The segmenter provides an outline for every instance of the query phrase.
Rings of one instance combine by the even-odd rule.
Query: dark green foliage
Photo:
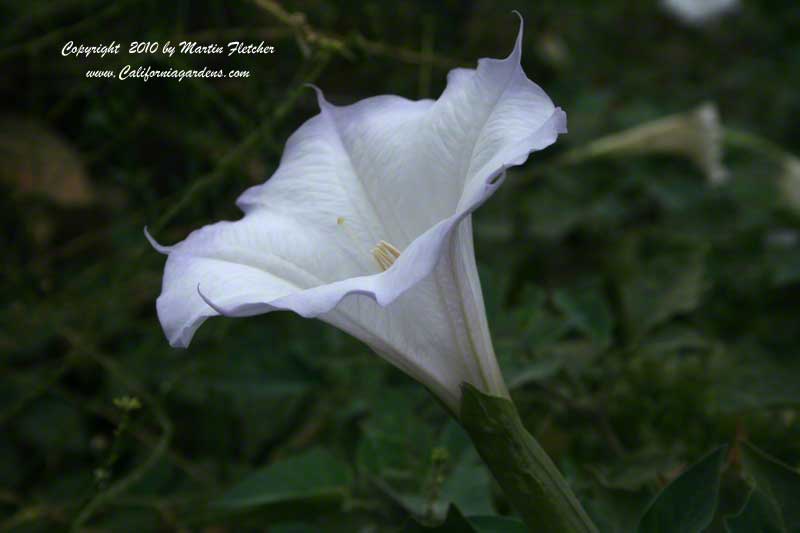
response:
[[[263,469],[250,474],[220,497],[213,505],[226,509],[239,509],[296,500],[343,497],[350,480],[346,466],[342,464],[333,456],[323,450],[312,450],[273,464]]]
[[[725,457],[726,448],[724,447],[713,452],[688,469],[661,491],[647,509],[637,528],[637,533],[698,533],[706,529],[711,522],[716,510],[722,464]]]
[[[56,193],[74,192],[71,171],[52,143],[32,143],[48,187],[36,194],[24,193],[30,175],[18,171],[6,149],[29,129],[0,129],[0,205],[2,265],[0,327],[0,531],[163,531],[378,532],[448,524],[460,531],[520,531],[512,509],[463,431],[425,391],[356,341],[323,324],[283,313],[237,320],[213,319],[203,326],[188,351],[169,349],[154,312],[165,258],[152,251],[141,234],[145,224],[162,243],[177,242],[202,224],[239,217],[234,198],[275,170],[287,136],[318,110],[306,82],[318,84],[333,103],[346,104],[378,93],[435,98],[445,85],[448,69],[509,52],[516,29],[515,8],[525,16],[524,69],[568,113],[570,133],[518,169],[473,219],[476,249],[496,351],[524,425],[547,450],[602,532],[631,533],[659,493],[648,517],[664,519],[692,490],[679,489],[696,476],[708,480],[708,492],[696,492],[706,520],[720,453],[686,470],[712,449],[729,444],[710,532],[798,533],[797,467],[800,463],[800,216],[786,189],[786,154],[800,154],[800,9],[795,1],[745,1],[740,12],[703,28],[686,28],[658,8],[659,2],[478,0],[337,2],[310,0],[284,2],[287,12],[305,14],[308,28],[277,17],[269,1],[35,0],[0,3],[0,119],[31,120],[68,142],[68,150],[83,165],[93,198],[88,204],[64,204]],[[696,164],[677,155],[613,155],[581,160],[574,155],[603,135],[696,107],[707,99],[717,103],[725,130],[728,182],[712,187]],[[59,54],[67,40],[88,44],[166,40],[267,41],[278,49],[274,55],[226,58],[148,55],[79,60]],[[118,68],[126,63],[174,68],[213,66],[251,70],[247,80],[87,80],[88,68]],[[753,441],[783,463],[740,442]],[[140,408],[115,401],[135,396]]]
[[[800,529],[800,509],[798,505],[800,498],[800,473],[772,458],[751,444],[744,443],[742,447],[743,466],[754,487],[745,504],[739,513],[726,519],[726,525],[730,533],[737,533],[747,531],[757,533],[764,532],[797,533]]]
[[[404,533],[523,533],[527,531],[523,524],[517,520],[509,518],[494,516],[476,516],[468,519],[463,516],[457,507],[451,506],[448,510],[445,520],[440,524],[433,526],[426,526],[415,523],[410,525],[404,529]]]

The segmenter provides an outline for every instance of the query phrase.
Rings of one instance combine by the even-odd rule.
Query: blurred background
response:
[[[161,243],[174,243],[208,222],[239,217],[234,198],[274,172],[287,136],[317,112],[311,81],[338,105],[381,93],[433,99],[444,89],[448,69],[509,54],[517,31],[516,9],[525,17],[523,68],[568,114],[570,133],[511,173],[502,190],[475,215],[476,249],[496,351],[523,418],[568,478],[603,532],[630,532],[653,495],[692,463],[720,445],[728,444],[719,507],[710,531],[725,531],[724,517],[741,509],[749,490],[737,443],[746,439],[795,468],[800,462],[800,241],[800,112],[800,6],[793,0],[745,0],[718,13],[696,9],[717,2],[468,0],[464,1],[159,1],[40,0],[0,3],[0,216],[3,220],[0,328],[0,531],[393,531],[442,520],[451,502],[466,516],[511,513],[464,434],[424,389],[333,328],[283,312],[240,320],[210,319],[186,352],[169,348],[154,312],[164,261],[143,239],[146,224]],[[130,41],[224,43],[233,40],[274,45],[273,55],[201,56],[126,53]],[[98,80],[85,78],[86,70],[124,67],[249,69],[249,79]],[[69,40],[81,45],[121,43],[121,54],[84,59],[60,55]]]

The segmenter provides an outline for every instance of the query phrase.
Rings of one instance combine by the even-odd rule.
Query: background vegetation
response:
[[[286,137],[317,110],[306,81],[320,85],[334,104],[388,92],[414,98],[438,96],[449,68],[509,53],[517,29],[513,8],[525,16],[524,68],[569,114],[570,134],[511,174],[504,188],[475,216],[477,251],[497,353],[527,425],[552,455],[605,532],[630,532],[655,494],[694,462],[725,443],[719,504],[710,531],[725,531],[724,517],[739,512],[754,482],[759,488],[748,512],[774,524],[772,531],[798,531],[800,520],[775,504],[797,489],[797,477],[740,444],[748,440],[791,466],[800,465],[800,317],[799,172],[788,153],[800,153],[800,8],[795,1],[751,0],[737,12],[703,27],[687,26],[650,1],[456,1],[274,2],[42,0],[0,3],[2,258],[0,357],[0,529],[12,531],[396,531],[442,520],[451,501],[467,517],[511,512],[463,434],[426,392],[354,340],[320,323],[281,313],[241,320],[211,319],[186,352],[169,348],[154,312],[164,260],[144,242],[143,225],[168,244],[207,222],[238,217],[234,198],[275,171]],[[721,114],[728,181],[713,187],[701,167],[679,153],[585,157],[587,143],[620,130],[695,107],[713,101]],[[60,56],[66,41],[86,44],[169,40],[268,42],[278,49],[273,56],[111,56],[82,60]],[[245,80],[86,80],[87,68],[118,68],[125,64],[180,68],[218,65],[252,71]],[[773,466],[784,488],[767,491],[746,459]],[[512,520],[472,519],[476,531],[516,531]],[[695,149],[706,140],[681,134],[674,138]],[[717,469],[705,469],[698,482],[713,487]]]

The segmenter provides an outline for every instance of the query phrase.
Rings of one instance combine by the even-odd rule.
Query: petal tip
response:
[[[164,302],[164,293],[156,300],[156,309],[162,329],[170,347],[180,349],[188,348],[192,338],[193,333],[196,328],[192,323],[185,324],[175,327],[175,323],[169,320],[170,314],[168,308]]]
[[[312,83],[305,83],[304,86],[310,88],[315,92],[319,109],[323,110],[332,106],[326,99],[323,92],[321,88],[316,85]]]
[[[557,116],[556,120],[557,120],[556,130],[558,134],[564,134],[568,133],[567,120],[567,115],[565,111],[560,107],[556,107],[554,112]]]
[[[143,229],[146,238],[153,249],[162,254],[167,255],[173,250],[174,246],[166,246],[162,245],[155,240],[150,233],[146,225]]]
[[[524,20],[522,14],[517,10],[515,9],[510,12],[514,14],[519,18],[520,24],[520,32],[521,34],[523,23],[524,25]]]
[[[181,337],[169,340],[169,343],[172,348],[181,349],[187,349],[189,345],[189,341]]]
[[[524,31],[524,20],[522,14],[517,10],[513,10],[512,13],[516,15],[519,19],[519,27],[518,32],[513,50],[509,57],[517,56],[521,57],[522,44]]]

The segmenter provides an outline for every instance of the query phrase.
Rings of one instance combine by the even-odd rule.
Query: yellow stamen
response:
[[[396,259],[400,257],[401,253],[398,249],[389,243],[381,239],[376,247],[371,250],[372,254],[376,261],[383,271],[388,270],[394,263]]]
[[[402,254],[396,247],[384,240],[380,240],[376,246],[370,251],[373,257],[383,271],[387,271]],[[337,225],[343,230],[345,234],[355,246],[356,250],[361,249],[359,242],[352,230],[346,222],[346,218],[341,216],[336,219]],[[357,255],[359,255],[363,252],[358,252]]]

